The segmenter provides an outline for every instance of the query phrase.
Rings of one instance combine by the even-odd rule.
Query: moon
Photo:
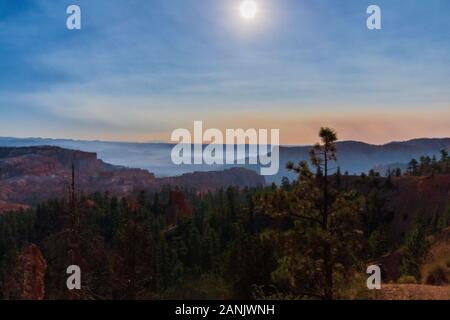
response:
[[[240,8],[240,14],[243,19],[248,20],[252,20],[257,16],[258,12],[258,7],[257,3],[253,0],[245,0],[241,3]]]

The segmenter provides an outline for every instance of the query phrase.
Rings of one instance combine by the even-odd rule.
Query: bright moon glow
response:
[[[255,1],[251,0],[246,0],[241,4],[240,8],[240,12],[241,16],[245,19],[250,20],[255,18],[258,12],[258,7]]]

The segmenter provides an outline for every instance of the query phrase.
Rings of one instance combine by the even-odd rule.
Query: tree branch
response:
[[[302,219],[308,220],[319,224],[322,224],[322,221],[316,218],[303,215],[295,213],[291,213],[291,215],[296,217]]]

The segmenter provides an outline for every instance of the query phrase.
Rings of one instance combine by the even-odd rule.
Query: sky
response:
[[[172,131],[178,128],[192,129],[194,120],[203,120],[205,128],[278,128],[282,144],[308,144],[316,141],[317,133],[321,126],[329,126],[337,130],[340,140],[355,140],[378,144],[421,137],[450,137],[450,0],[256,0],[258,12],[254,19],[246,20],[239,14],[241,0],[0,0],[0,136],[63,138],[124,141],[169,141]],[[81,30],[67,30],[66,25],[66,9],[71,3],[81,7]],[[367,30],[367,6],[377,4],[382,11],[382,30]]]

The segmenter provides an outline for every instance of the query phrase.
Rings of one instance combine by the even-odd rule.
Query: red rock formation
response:
[[[30,209],[31,207],[27,205],[10,202],[5,202],[7,201],[0,200],[0,213],[3,212],[17,211]]]
[[[51,198],[61,198],[66,197],[70,187],[72,162],[75,166],[77,191],[86,193],[101,192],[109,192],[114,195],[123,196],[152,187],[155,183],[154,175],[145,170],[137,169],[131,169],[107,164],[97,158],[97,154],[64,149],[56,147],[31,147],[27,148],[0,148],[0,212],[21,209],[31,206]]]
[[[4,291],[5,299],[39,300],[43,300],[45,293],[45,273],[47,268],[47,264],[38,246],[33,244],[24,248],[17,257],[12,269],[13,270],[8,276],[5,282]]]
[[[244,187],[260,186],[265,184],[264,178],[253,171],[242,168],[235,168],[222,171],[208,172],[197,172],[171,178],[156,179],[153,173],[140,169],[132,169],[108,164],[98,159],[96,154],[53,147],[42,147],[8,148],[0,147],[0,212],[24,209],[50,199],[67,197],[70,189],[72,164],[74,164],[76,176],[75,185],[77,192],[88,194],[96,192],[108,192],[113,195],[120,197],[128,196],[143,191],[149,191],[157,189],[164,185],[179,186],[193,189],[202,193],[212,190],[231,186]]]

